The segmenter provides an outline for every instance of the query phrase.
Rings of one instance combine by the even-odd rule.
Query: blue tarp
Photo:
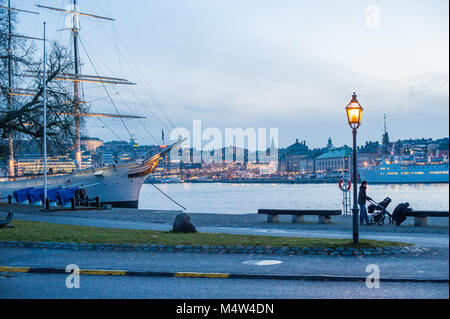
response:
[[[66,189],[62,189],[62,187],[55,187],[47,190],[47,195],[48,199],[52,202],[58,202],[62,205],[69,203],[71,199],[75,197],[75,192],[81,188],[77,187],[74,187]],[[31,203],[39,201],[44,201],[44,188],[35,188],[31,187],[17,190],[13,192],[14,199],[19,203],[23,202],[27,200]]]
[[[73,187],[75,188],[71,188],[60,190],[57,193],[58,200],[62,203],[60,204],[64,205],[71,201],[71,199],[75,197],[75,191],[79,189],[79,187]]]
[[[16,202],[20,203],[26,200],[28,200],[28,192],[34,188],[32,187],[28,188],[26,188],[17,190],[13,192],[14,200],[15,198]]]
[[[32,189],[27,192],[29,202],[32,203],[40,201],[44,201],[44,189],[42,188],[38,188],[36,189]]]
[[[47,198],[52,202],[58,202],[58,192],[63,189],[61,187],[57,187],[57,188],[48,189],[47,194]]]

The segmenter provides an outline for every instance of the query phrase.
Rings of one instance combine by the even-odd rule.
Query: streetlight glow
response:
[[[358,102],[356,93],[355,92],[352,96],[352,100],[350,102],[346,107],[347,116],[350,127],[356,129],[360,126],[362,118],[363,109],[359,102]]]

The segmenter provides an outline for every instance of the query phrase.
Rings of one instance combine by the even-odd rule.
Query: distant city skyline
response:
[[[334,145],[351,144],[351,131],[347,124],[344,109],[354,91],[365,111],[359,134],[359,141],[381,141],[384,132],[383,115],[387,114],[387,127],[391,140],[410,138],[440,138],[448,136],[449,96],[449,52],[448,1],[442,1],[327,1],[316,2],[250,0],[243,2],[210,0],[206,1],[194,0],[134,1],[132,6],[121,1],[93,1],[79,0],[80,11],[116,18],[117,22],[101,22],[81,16],[81,40],[99,69],[93,70],[82,48],[83,72],[123,77],[139,83],[133,90],[111,88],[110,92],[121,113],[137,113],[150,117],[141,123],[126,121],[140,144],[153,144],[161,140],[162,121],[167,140],[171,126],[166,117],[177,127],[191,128],[193,119],[201,119],[206,127],[226,128],[275,127],[279,129],[279,148],[291,145],[295,139],[306,140],[310,148],[323,147],[331,135]],[[41,22],[47,20],[49,38],[70,46],[69,31],[57,31],[66,27],[65,16],[40,9],[40,16],[19,15],[21,33],[41,37]],[[120,121],[104,120],[111,129],[103,128],[104,124],[95,119],[90,119],[84,134],[99,137],[105,141],[117,139],[111,131],[125,140],[130,139]],[[95,111],[112,112],[105,92],[96,87],[86,86],[85,93]],[[54,7],[66,7],[71,1],[47,0],[38,3]],[[13,6],[37,10],[28,0],[12,0]],[[143,77],[157,97],[156,105],[143,86]],[[165,106],[165,113],[159,110],[158,100]],[[133,72],[133,65],[139,65],[139,73]],[[124,55],[129,63],[121,60]]]

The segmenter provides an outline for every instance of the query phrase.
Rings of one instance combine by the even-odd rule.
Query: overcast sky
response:
[[[390,139],[426,137],[439,138],[449,135],[449,4],[447,0],[344,1],[326,0],[317,1],[285,0],[98,0],[79,0],[80,11],[113,17],[116,22],[100,21],[85,17],[81,18],[81,39],[95,63],[98,73],[127,78],[139,84],[130,90],[126,88],[111,88],[110,93],[122,113],[135,112],[149,117],[143,123],[160,143],[162,125],[155,117],[168,123],[143,86],[142,76],[164,106],[171,121],[177,126],[191,129],[193,120],[200,119],[204,127],[279,128],[279,146],[284,147],[298,139],[306,140],[309,147],[323,147],[331,136],[335,145],[351,144],[351,131],[347,124],[344,109],[355,90],[365,111],[362,125],[359,131],[359,141],[380,140],[383,132],[383,113],[387,114]],[[49,38],[69,44],[69,31],[58,31],[65,27],[65,16],[41,9],[39,16],[21,15],[23,33],[39,37],[42,21],[47,20]],[[114,113],[104,91],[86,85],[86,100],[100,99],[92,103],[93,111]],[[117,138],[100,121],[94,119],[89,121],[85,133],[109,140]],[[141,144],[156,142],[138,121],[125,121]],[[56,7],[66,7],[70,1],[49,0],[45,1],[12,0],[13,6],[31,10],[33,2]],[[105,120],[115,133],[127,141],[128,134],[119,120]],[[82,48],[83,73],[95,74]],[[132,69],[135,64],[139,66],[139,73]]]

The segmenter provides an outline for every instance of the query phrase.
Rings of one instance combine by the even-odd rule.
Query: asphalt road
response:
[[[449,297],[449,284],[411,283],[380,283],[380,288],[367,288],[364,282],[319,282],[279,280],[214,279],[138,277],[124,277],[81,275],[80,280],[80,288],[67,289],[66,284],[66,274],[25,274],[21,273],[8,277],[0,276],[0,298],[126,298],[168,299],[217,298],[224,299],[245,298],[254,299],[263,298],[284,299],[325,298],[329,299],[340,298],[431,298],[436,299]]]
[[[297,256],[275,255],[227,254],[199,253],[191,253],[181,252],[177,253],[155,252],[67,250],[57,249],[21,248],[0,248],[0,266],[29,267],[44,267],[65,268],[70,264],[75,264],[84,269],[97,269],[162,272],[203,272],[249,274],[319,275],[350,276],[367,277],[366,266],[373,264],[378,265],[381,278],[449,279],[449,259],[438,253],[433,254],[428,253],[421,255],[369,256],[360,257],[314,256],[303,255]],[[278,264],[262,265],[257,261],[266,261],[275,260]]]

